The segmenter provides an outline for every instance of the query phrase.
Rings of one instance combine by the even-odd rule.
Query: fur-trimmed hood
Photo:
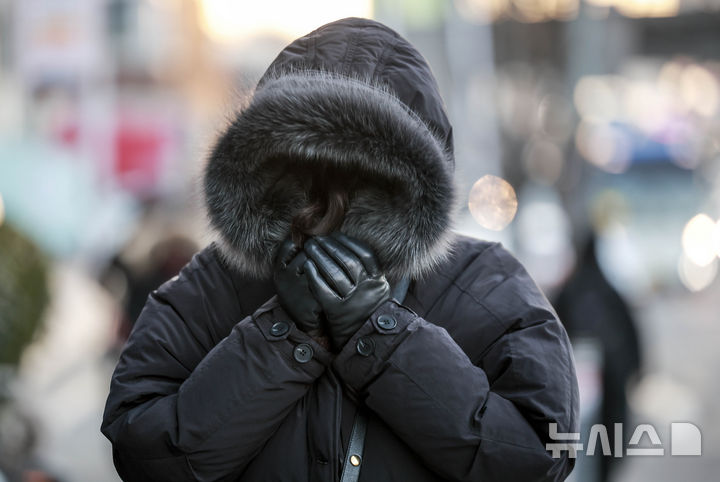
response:
[[[292,43],[279,55],[262,78],[248,107],[241,111],[217,142],[206,168],[204,182],[206,204],[211,225],[217,232],[224,257],[241,271],[257,277],[269,276],[276,247],[288,235],[293,216],[308,200],[300,182],[281,194],[272,189],[288,163],[309,171],[323,163],[341,166],[378,182],[368,182],[354,192],[340,231],[371,244],[390,278],[418,277],[428,272],[447,255],[451,240],[450,228],[454,204],[452,134],[434,78],[422,56],[398,34],[377,22],[361,19],[345,19],[327,25]]]

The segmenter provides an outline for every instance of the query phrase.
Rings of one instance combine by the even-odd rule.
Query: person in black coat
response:
[[[218,239],[197,254],[179,274],[150,295],[113,374],[101,431],[112,441],[115,466],[124,480],[337,481],[400,481],[473,480],[562,481],[572,470],[574,459],[547,451],[551,423],[561,432],[578,432],[578,395],[574,366],[567,335],[551,306],[524,269],[501,245],[453,234],[452,132],[434,79],[423,57],[397,33],[375,21],[352,18],[330,23],[293,42],[280,53],[260,81],[252,99],[221,136],[210,157],[204,176],[206,206]],[[348,450],[352,440],[363,440],[362,451]]]
[[[603,274],[596,252],[597,239],[595,233],[590,233],[580,246],[576,268],[561,288],[553,304],[561,318],[572,342],[583,340],[597,342],[599,350],[602,386],[602,395],[597,422],[607,427],[610,447],[616,447],[615,432],[612,428],[614,423],[621,423],[627,426],[631,419],[627,395],[628,388],[634,387],[640,376],[642,356],[640,338],[631,308]],[[624,459],[619,457],[596,455],[598,459],[592,462],[599,468],[596,474],[598,482],[605,482],[612,479],[612,475]],[[621,445],[627,444],[631,431],[626,430],[627,434]]]

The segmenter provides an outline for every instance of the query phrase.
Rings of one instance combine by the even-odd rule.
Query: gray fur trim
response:
[[[448,255],[451,242],[451,222],[454,200],[451,161],[441,142],[416,115],[383,88],[359,80],[326,73],[306,71],[286,74],[267,81],[254,95],[248,107],[240,112],[218,141],[206,167],[204,181],[205,198],[210,223],[219,235],[219,243],[225,259],[244,273],[257,277],[269,277],[275,249],[288,234],[293,215],[307,198],[300,185],[272,198],[265,196],[279,172],[271,164],[279,158],[311,168],[313,163],[328,162],[365,172],[394,183],[397,189],[380,189],[376,186],[362,187],[353,197],[341,229],[344,233],[368,243],[375,251],[388,277],[397,279],[406,276],[417,278],[430,271]]]

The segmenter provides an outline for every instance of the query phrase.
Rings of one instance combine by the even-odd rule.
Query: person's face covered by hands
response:
[[[310,334],[307,329],[324,331],[329,335],[333,349],[339,351],[372,313],[390,297],[390,287],[371,248],[364,243],[335,231],[331,236],[316,236],[309,239],[301,250],[295,245],[289,246],[287,239],[279,250],[274,279],[281,303],[295,320],[299,327]]]

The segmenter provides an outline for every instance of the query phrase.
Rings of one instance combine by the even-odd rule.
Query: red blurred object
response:
[[[136,193],[151,190],[156,186],[159,179],[164,151],[168,141],[166,134],[157,126],[142,127],[133,125],[128,125],[121,122],[114,139],[115,157],[114,172],[121,186]]]
[[[78,143],[79,139],[79,128],[76,122],[71,122],[64,125],[58,130],[57,136],[61,144],[68,147],[76,147]]]

